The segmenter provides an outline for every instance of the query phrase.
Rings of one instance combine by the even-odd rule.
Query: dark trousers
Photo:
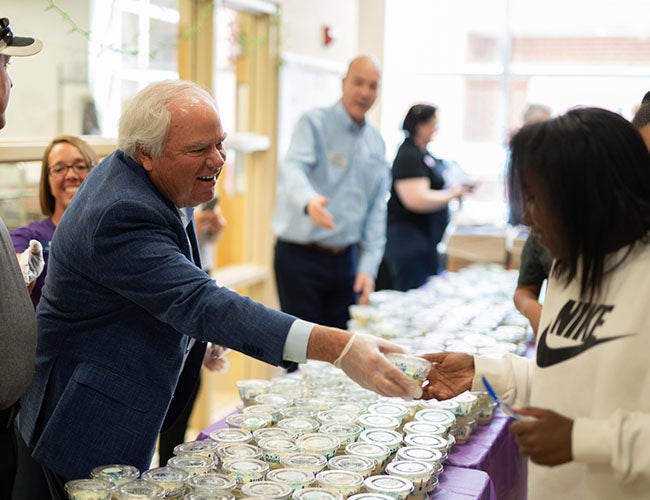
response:
[[[185,407],[176,420],[169,428],[159,434],[159,444],[158,449],[160,466],[165,466],[167,462],[173,455],[174,447],[184,442],[187,427],[200,386],[200,378],[199,378]]]
[[[13,429],[13,420],[14,408],[0,411],[0,500],[11,499],[11,495],[17,466],[17,459],[16,442]]]
[[[18,464],[15,483],[13,489],[13,500],[42,499],[46,499],[51,498],[48,484],[42,466],[31,455],[32,450],[25,443],[16,426],[15,431],[15,437],[17,448]]]
[[[278,294],[282,311],[318,324],[345,329],[349,316],[348,307],[356,302],[356,295],[353,290],[358,262],[358,251],[355,245],[351,246],[344,252],[337,254],[326,253],[320,250],[278,240],[275,247],[274,266]]]
[[[390,273],[391,283],[394,289],[404,291],[417,288],[424,284],[431,275],[439,274],[439,258],[436,248],[437,242],[412,226],[398,226],[390,226],[387,231],[387,242],[385,250],[385,259]]]

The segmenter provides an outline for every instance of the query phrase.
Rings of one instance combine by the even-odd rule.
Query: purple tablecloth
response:
[[[435,500],[501,500],[501,496],[497,496],[497,491],[490,476],[485,471],[479,470],[475,467],[457,467],[448,460],[444,467],[444,471],[440,476],[440,481],[439,485],[430,497]],[[211,432],[215,430],[227,427],[224,418],[202,430],[199,434],[196,439],[201,440],[208,439]],[[455,446],[454,448],[469,447],[475,446],[469,443]]]
[[[497,495],[492,481],[489,475],[482,471],[451,466],[452,465],[445,465],[443,473],[439,476],[439,485],[430,497],[432,500],[467,500],[471,499],[484,500],[496,500],[500,498]]]
[[[519,453],[518,446],[508,428],[510,421],[509,417],[497,410],[490,425],[486,426],[477,426],[466,444],[454,446],[450,451],[447,463],[457,467],[480,470],[487,472],[492,480],[499,500],[520,500],[526,498],[527,466],[527,459]]]

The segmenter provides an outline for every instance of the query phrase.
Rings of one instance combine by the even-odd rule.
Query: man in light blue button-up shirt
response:
[[[385,145],[377,129],[365,121],[365,115],[376,99],[380,77],[379,66],[371,57],[361,56],[351,62],[342,83],[342,99],[331,107],[313,109],[302,116],[295,129],[284,161],[280,168],[276,205],[272,228],[278,239],[275,251],[275,273],[282,310],[314,322],[345,328],[348,317],[348,306],[356,302],[367,303],[369,293],[374,290],[375,277],[384,251],[386,219],[386,195],[389,183],[389,168],[385,158]]]

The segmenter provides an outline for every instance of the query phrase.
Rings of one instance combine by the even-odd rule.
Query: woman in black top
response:
[[[428,277],[439,273],[439,261],[436,247],[441,239],[449,220],[448,203],[454,199],[460,199],[462,195],[470,191],[470,187],[455,186],[447,188],[443,174],[447,163],[431,155],[426,148],[437,129],[436,107],[426,104],[416,104],[409,109],[402,126],[406,136],[395,157],[392,168],[392,177],[391,196],[388,202],[387,225],[387,240],[385,257],[392,282],[392,288],[403,291],[418,287],[425,283]]]

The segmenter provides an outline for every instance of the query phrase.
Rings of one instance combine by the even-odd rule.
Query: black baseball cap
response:
[[[40,52],[43,46],[42,42],[36,38],[28,37],[22,37],[14,35],[8,18],[0,18],[0,54],[4,54],[10,56],[30,56]]]

